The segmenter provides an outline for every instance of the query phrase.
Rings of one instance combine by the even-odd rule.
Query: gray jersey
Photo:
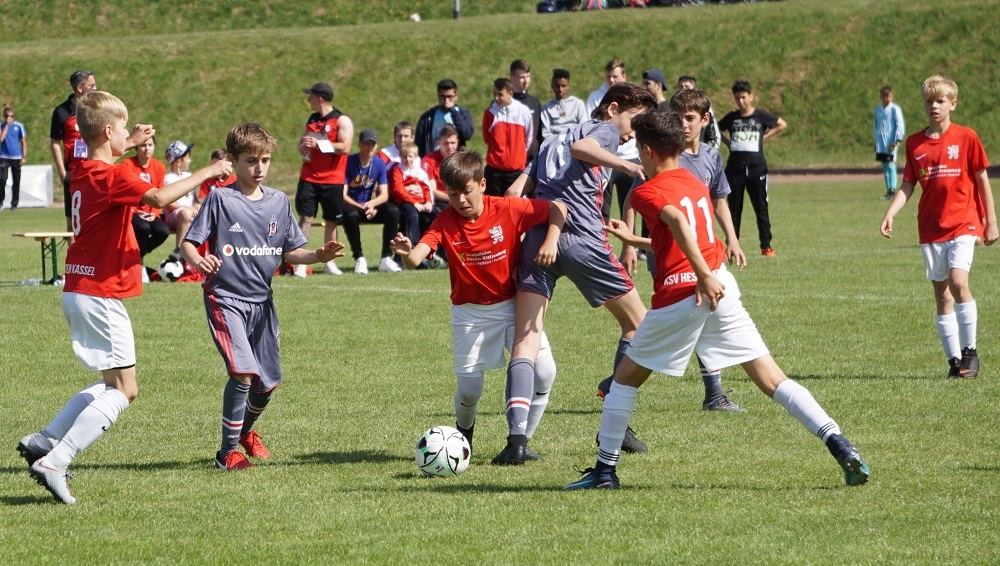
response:
[[[701,144],[697,155],[684,151],[680,154],[679,165],[690,172],[707,186],[712,200],[722,199],[731,193],[731,189],[725,174],[720,152],[713,147]],[[646,181],[638,178],[632,184],[633,189]]]
[[[605,240],[601,210],[605,187],[610,177],[611,169],[588,163],[571,157],[570,150],[574,143],[584,138],[592,138],[605,150],[614,154],[618,148],[620,136],[617,127],[605,121],[589,120],[560,134],[543,145],[536,160],[531,163],[526,172],[536,182],[536,198],[561,202],[568,208],[568,215],[563,232],[593,238],[599,241]]]
[[[222,260],[222,266],[216,274],[208,275],[203,286],[206,293],[256,303],[268,301],[273,293],[270,286],[273,275],[281,262],[283,253],[302,247],[308,242],[294,219],[288,197],[282,192],[262,186],[263,194],[261,199],[254,201],[247,198],[234,186],[214,189],[208,195],[184,239],[198,245],[208,241],[210,253]]]

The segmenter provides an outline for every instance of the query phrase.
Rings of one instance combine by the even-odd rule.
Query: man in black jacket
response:
[[[458,96],[456,83],[450,79],[443,79],[437,84],[438,106],[432,108],[421,115],[418,121],[414,140],[418,147],[420,158],[438,149],[438,143],[439,133],[442,127],[449,125],[455,128],[459,136],[459,148],[463,148],[474,133],[474,128],[471,114],[464,108],[457,105]]]

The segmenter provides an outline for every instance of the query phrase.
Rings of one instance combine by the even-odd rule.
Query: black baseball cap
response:
[[[332,101],[333,95],[333,88],[327,83],[316,83],[311,87],[302,89],[302,93],[315,95],[327,101]]]
[[[664,90],[667,90],[666,81],[665,77],[663,73],[660,69],[653,68],[646,71],[642,73],[643,80],[648,80],[660,83]]]
[[[370,129],[362,130],[359,136],[359,143],[372,142],[377,143],[377,134],[374,130]]]

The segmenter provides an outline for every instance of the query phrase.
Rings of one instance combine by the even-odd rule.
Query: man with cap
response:
[[[366,129],[359,134],[359,153],[350,155],[347,160],[347,182],[344,189],[344,204],[343,225],[355,263],[355,274],[363,275],[368,273],[368,265],[363,253],[359,226],[361,222],[378,223],[383,224],[381,256],[378,269],[382,272],[398,272],[403,269],[391,257],[390,243],[399,230],[399,208],[389,198],[387,167],[384,161],[377,156],[377,135],[374,130]]]
[[[353,137],[353,125],[349,117],[343,114],[332,105],[333,89],[328,83],[316,83],[311,87],[302,89],[303,94],[308,94],[308,102],[313,114],[308,118],[303,135],[298,145],[298,151],[303,160],[295,198],[295,207],[300,219],[299,225],[303,233],[308,235],[319,205],[323,208],[324,232],[324,242],[336,241],[338,223],[342,220],[344,187],[346,180],[347,157],[350,151]],[[342,275],[341,271],[332,260],[325,264],[323,273]],[[306,277],[306,266],[298,265],[295,269],[295,276]]]
[[[668,91],[664,74],[660,69],[653,68],[642,73],[643,86],[655,99],[660,110],[667,110],[667,101],[664,93]]]
[[[162,214],[164,221],[171,230],[175,232],[176,238],[175,248],[171,255],[180,258],[179,247],[197,213],[198,209],[194,202],[194,190],[165,207]],[[190,176],[191,152],[195,144],[189,144],[177,139],[169,144],[164,155],[168,169],[164,176],[163,184],[165,186]]]

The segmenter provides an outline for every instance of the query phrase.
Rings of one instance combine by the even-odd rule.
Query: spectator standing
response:
[[[531,82],[530,65],[526,60],[519,59],[510,63],[510,78],[513,90],[514,99],[528,107],[531,113],[533,136],[527,149],[527,160],[530,161],[537,157],[540,143],[541,115],[541,105],[539,100],[528,92]]]
[[[527,163],[527,149],[534,138],[532,118],[529,108],[514,99],[511,81],[503,77],[495,79],[493,87],[493,103],[484,111],[482,126],[483,137],[487,146],[485,174],[487,183],[486,194],[493,196],[504,196],[508,188],[521,174]],[[411,241],[418,240],[411,237]]]
[[[670,90],[666,87],[664,73],[659,69],[654,68],[643,72],[642,76],[643,82],[643,87],[653,96],[657,103],[659,109],[668,109],[665,93]]]
[[[474,127],[471,113],[458,105],[458,87],[454,81],[446,78],[438,82],[437,87],[438,106],[429,109],[420,116],[416,129],[415,138],[421,158],[438,149],[438,141],[440,137],[440,130],[446,126],[452,126],[459,134],[459,147],[463,148],[474,133]],[[405,141],[396,144],[396,151],[400,148]],[[411,137],[413,132],[411,125]]]
[[[540,119],[542,143],[557,136],[572,127],[589,119],[584,102],[579,98],[569,94],[570,80],[570,71],[563,69],[554,69],[551,84],[554,97],[542,107]]]
[[[592,92],[588,97],[586,105],[588,116],[592,118],[593,111],[600,105],[605,94],[610,87],[616,84],[628,82],[625,65],[620,59],[613,59],[605,65],[605,82],[602,87]],[[622,170],[614,169],[609,180],[604,189],[601,212],[606,223],[610,216],[612,192],[617,191],[619,196],[620,209],[624,199],[623,195],[627,194],[632,185],[632,177]],[[639,161],[638,151],[634,139],[629,139],[617,146],[616,156],[639,166]]]
[[[25,162],[27,151],[26,142],[27,134],[23,124],[14,120],[14,110],[10,107],[4,107],[3,112],[3,121],[0,125],[0,210],[6,197],[5,190],[9,171],[12,184],[10,210],[16,210],[19,203],[19,197],[21,173],[21,167]]]
[[[337,224],[342,221],[344,187],[346,180],[346,165],[353,138],[353,122],[333,106],[333,88],[327,83],[316,83],[312,87],[302,89],[303,93],[309,95],[308,102],[313,112],[308,119],[297,149],[303,160],[294,204],[299,217],[299,226],[304,234],[308,234],[319,205],[323,207],[324,243],[337,240]],[[341,271],[331,259],[324,264],[323,273],[341,275]],[[306,264],[296,264],[295,276],[306,277]]]
[[[76,110],[77,97],[97,89],[96,80],[90,70],[78,70],[71,75],[69,81],[73,91],[67,99],[53,110],[50,128],[50,145],[57,172],[63,184],[64,210],[67,230],[72,232],[70,190],[70,176],[74,168],[88,158],[87,145],[81,137],[77,127]]]
[[[883,200],[890,200],[894,197],[897,185],[897,175],[896,156],[898,145],[905,139],[905,124],[901,108],[893,102],[893,91],[891,86],[887,85],[881,88],[880,94],[881,104],[876,106],[874,110],[874,133],[876,160],[882,164],[886,191]]]

